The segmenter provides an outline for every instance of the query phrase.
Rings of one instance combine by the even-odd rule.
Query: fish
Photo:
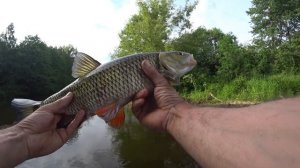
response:
[[[197,63],[192,54],[179,51],[170,51],[168,52],[157,52],[141,53],[130,55],[113,60],[103,65],[87,54],[80,52],[72,53],[71,55],[74,59],[72,69],[72,76],[77,79],[65,87],[61,90],[42,101],[34,101],[26,99],[20,99],[16,98],[12,100],[11,104],[13,108],[28,112],[39,107],[53,102],[65,96],[68,92],[72,92],[74,96],[72,101],[65,111],[67,120],[60,123],[65,127],[69,124],[76,114],[81,109],[85,111],[87,116],[91,116],[96,115],[103,119],[109,125],[116,128],[120,127],[123,123],[125,119],[124,106],[132,100],[135,94],[144,88],[153,89],[153,84],[144,73],[141,67],[142,61],[147,60],[172,84],[176,85],[180,83],[180,78],[194,68]]]

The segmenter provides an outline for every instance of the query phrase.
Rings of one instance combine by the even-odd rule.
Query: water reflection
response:
[[[0,122],[0,127],[4,125],[9,125],[13,124],[14,120],[15,122],[16,116],[16,115],[14,111],[10,108],[9,109],[9,105],[0,105],[0,115],[1,113]]]
[[[166,134],[151,131],[141,126],[132,116],[127,114],[126,123],[121,129],[116,129],[108,127],[102,120],[97,117],[95,117],[84,123],[82,127],[69,143],[66,144],[56,152],[47,156],[42,157],[29,160],[18,166],[19,168],[40,167],[76,167],[92,167],[90,168],[113,167],[138,168],[143,167],[170,167],[174,168],[179,167],[185,167],[189,168],[193,167],[197,167],[195,163],[175,142],[171,137]]]
[[[17,167],[51,167],[61,167],[65,168],[72,167],[98,167],[119,167],[118,163],[118,159],[115,155],[112,150],[111,138],[111,134],[108,130],[106,125],[103,121],[96,117],[94,117],[87,122],[83,124],[82,128],[78,132],[79,136],[75,136],[72,141],[66,144],[56,152],[47,156],[42,157],[29,160],[22,164]]]
[[[168,167],[172,168],[181,167],[194,167],[195,163],[178,145],[168,134],[164,133],[155,132],[151,130],[147,129],[139,124],[133,117],[128,117],[130,118],[122,128],[117,131],[113,130],[112,133],[112,141],[115,151],[120,158],[122,162],[123,167],[132,167],[136,168],[141,167]]]

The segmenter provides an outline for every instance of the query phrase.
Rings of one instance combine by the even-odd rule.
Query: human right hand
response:
[[[178,94],[176,91],[160,73],[146,60],[142,62],[142,68],[145,73],[150,79],[153,82],[154,88],[153,92],[150,93],[150,90],[144,89],[137,93],[133,101],[132,110],[135,115],[140,122],[145,126],[159,130],[166,130],[168,125],[172,119],[171,109],[179,105],[187,104]]]
[[[57,124],[62,118],[65,112],[65,108],[69,105],[73,97],[73,93],[68,93],[67,95],[56,101],[43,106],[39,108],[34,112],[19,123],[15,126],[19,131],[25,135],[24,139],[26,146],[24,149],[27,149],[27,155],[28,153],[27,159],[30,158],[37,157],[52,153],[62,146],[73,134],[83,120],[85,114],[82,110],[78,112],[72,122],[65,128],[57,128]]]

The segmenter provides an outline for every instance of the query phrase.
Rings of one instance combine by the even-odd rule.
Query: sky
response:
[[[78,51],[84,52],[90,55],[102,63],[109,61],[110,59],[109,55],[114,52],[119,43],[119,39],[118,35],[132,15],[136,14],[138,11],[136,0],[48,0],[0,0],[1,7],[0,14],[0,33],[5,32],[7,26],[12,22],[15,27],[15,34],[17,42],[21,42],[27,35],[38,35],[47,45],[56,46],[62,46],[71,45],[78,49]],[[194,29],[200,26],[207,28],[212,28],[216,27],[220,29],[225,33],[232,32],[237,38],[240,43],[250,43],[252,38],[251,32],[250,17],[245,13],[251,5],[251,0],[200,0],[190,19]],[[185,2],[184,0],[175,0],[175,4],[179,6]]]

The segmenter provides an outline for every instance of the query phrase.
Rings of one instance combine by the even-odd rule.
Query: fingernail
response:
[[[72,93],[70,92],[68,92],[65,97],[71,97],[72,95]]]
[[[85,111],[84,110],[80,110],[79,113],[80,116],[84,116],[85,115]]]
[[[146,60],[142,62],[143,66],[147,68],[151,68],[150,62],[147,60]]]

